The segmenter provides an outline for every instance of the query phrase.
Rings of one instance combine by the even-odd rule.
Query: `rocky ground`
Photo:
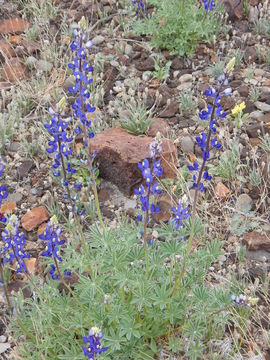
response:
[[[270,359],[270,345],[267,335],[270,327],[269,286],[270,267],[269,184],[270,142],[266,134],[270,133],[270,4],[256,0],[244,1],[224,1],[227,9],[226,25],[219,39],[211,45],[199,44],[193,58],[179,58],[164,51],[159,52],[149,46],[148,39],[134,36],[127,20],[133,13],[124,8],[124,1],[106,0],[95,1],[67,0],[56,0],[53,6],[46,2],[29,2],[26,7],[23,1],[2,1],[0,12],[0,91],[0,158],[7,168],[5,180],[10,195],[0,212],[15,212],[20,218],[27,237],[27,249],[31,256],[32,271],[38,271],[36,260],[42,247],[38,237],[52,213],[61,214],[66,209],[50,176],[51,162],[44,151],[46,144],[46,133],[42,125],[48,118],[48,108],[66,94],[71,82],[66,66],[69,56],[70,29],[84,14],[89,24],[89,34],[94,43],[89,60],[95,67],[95,102],[97,106],[94,123],[97,134],[92,142],[93,149],[98,149],[98,161],[101,180],[99,190],[102,212],[112,226],[120,212],[135,216],[136,202],[132,194],[135,186],[140,183],[141,175],[136,163],[147,156],[148,146],[158,131],[163,135],[163,142],[165,175],[171,179],[168,185],[168,194],[161,199],[161,212],[155,220],[168,221],[171,203],[176,199],[183,176],[183,167],[201,155],[194,140],[198,125],[197,109],[205,107],[203,92],[230,58],[236,56],[236,67],[230,83],[233,89],[233,96],[222,99],[224,109],[228,110],[244,100],[246,104],[244,112],[250,114],[247,122],[239,130],[226,120],[220,124],[219,130],[225,150],[218,174],[201,205],[200,211],[202,218],[208,221],[209,231],[214,237],[220,235],[224,241],[224,253],[209,271],[208,282],[231,282],[233,277],[247,284],[244,290],[247,295],[255,292],[260,300],[244,339],[245,358],[254,359],[258,348],[263,355],[260,359]],[[144,102],[148,110],[152,108],[154,120],[145,137],[127,134],[119,125],[122,119],[131,113],[124,105],[131,101]],[[0,358],[9,358],[9,349],[14,346],[13,340],[7,336],[5,318],[6,304],[0,295]],[[155,60],[158,55],[161,67],[170,61],[169,73],[163,78],[155,77]],[[21,286],[18,281],[10,284],[10,292]],[[80,149],[81,142],[78,137],[76,150]],[[190,202],[193,194],[191,189]]]

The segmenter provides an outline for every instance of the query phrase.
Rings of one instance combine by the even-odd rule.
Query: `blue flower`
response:
[[[138,163],[138,168],[143,171],[145,169],[149,168],[149,161],[146,159],[145,159],[141,162],[143,163]]]
[[[200,135],[202,136],[197,136],[196,139],[196,141],[200,149],[201,147],[202,151],[205,147],[206,148],[207,143],[206,142],[207,138],[207,134],[204,132]]]
[[[214,137],[211,141],[211,146],[217,149],[220,149],[222,145],[218,143],[217,142],[217,137]]]
[[[143,1],[141,0],[132,0],[132,4],[136,7],[136,12],[140,14],[141,15],[148,15],[148,12],[146,7]]]
[[[203,0],[204,5],[204,9],[207,10],[213,11],[215,7],[215,1],[211,0]]]
[[[160,206],[157,205],[157,206],[153,204],[151,204],[150,211],[151,209],[151,213],[157,213],[161,211]]]
[[[191,165],[188,166],[188,169],[191,171],[197,171],[199,167],[199,165],[196,161],[195,163],[194,161],[193,166]]]
[[[54,264],[50,264],[51,270],[49,271],[49,275],[50,274],[52,279],[54,280],[58,280],[59,279],[59,275],[57,274],[56,273],[56,266]]]
[[[144,189],[143,185],[140,185],[139,189],[135,189],[134,191],[136,195],[143,195],[145,193],[145,189]]]
[[[205,171],[204,171],[203,175],[203,179],[210,181],[212,178],[211,174],[210,176],[207,170]]]
[[[209,127],[213,133],[216,133],[216,129],[215,126],[216,124],[215,120],[213,120],[209,122]]]
[[[153,180],[153,178],[150,168],[146,168],[148,169],[144,169],[142,173],[142,175],[145,180],[146,186],[149,187]]]
[[[144,212],[146,212],[149,208],[149,202],[147,198],[147,196],[142,196],[141,194],[140,199],[143,213]]]
[[[212,87],[209,89],[205,90],[205,95],[209,97],[215,97],[217,92],[218,91],[214,88],[216,87]]]
[[[99,354],[105,352],[107,349],[107,347],[102,347],[100,340],[103,338],[104,334],[101,330],[96,327],[92,327],[89,332],[88,337],[84,336],[83,335],[83,339],[84,343],[87,343],[87,347],[83,346],[83,351],[85,356],[89,359],[95,360],[98,355]]]
[[[207,110],[202,110],[202,111],[199,115],[200,119],[204,120],[208,120],[210,115],[211,115],[212,110],[212,106],[210,105],[208,105]]]
[[[175,207],[172,208],[173,216],[171,219],[171,222],[174,226],[174,230],[179,230],[183,225],[185,220],[187,220],[191,215],[189,212],[188,207],[183,206],[182,201],[183,200],[179,200],[178,205],[179,206]]]
[[[216,110],[216,114],[218,118],[224,118],[226,117],[228,113],[224,112],[221,106],[219,105]]]
[[[163,174],[163,170],[160,164],[160,160],[156,160],[158,161],[153,162],[153,174],[158,177],[159,177]]]
[[[7,189],[5,185],[1,185],[0,188],[0,205],[2,201],[2,200],[6,199],[8,196],[8,194]]]
[[[4,164],[0,163],[0,178],[3,176],[5,167]]]
[[[162,192],[161,188],[159,184],[160,183],[155,183],[151,188],[151,194],[154,194],[152,195],[156,194],[160,195]]]

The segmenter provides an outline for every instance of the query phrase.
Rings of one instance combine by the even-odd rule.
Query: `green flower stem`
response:
[[[147,243],[147,227],[149,215],[149,207],[146,209],[144,221],[144,230],[143,237],[145,253],[146,267],[146,278],[148,277],[149,269],[149,251]],[[150,196],[150,185],[148,188],[147,199],[147,201],[148,205],[149,205]]]
[[[81,240],[81,242],[83,246],[85,253],[86,256],[88,261],[88,270],[90,274],[91,276],[93,272],[92,270],[91,261],[91,260],[89,256],[87,245],[86,239],[84,235],[81,223],[76,213],[75,219],[79,233]]]
[[[58,140],[58,144],[60,157],[63,173],[63,179],[65,183],[67,180],[67,175],[65,165],[64,159],[63,155],[61,151],[61,143],[59,137]],[[66,187],[68,195],[68,197],[71,203],[73,215],[75,218],[76,214],[76,210],[75,205],[72,201],[70,189],[68,183],[68,186]]]
[[[86,124],[84,122],[83,127],[83,135],[85,143],[87,143],[87,149],[88,164],[90,173],[90,177],[92,182],[93,189],[95,200],[96,209],[99,221],[103,229],[104,230],[105,230],[105,226],[102,217],[98,195],[95,177],[93,171],[93,159],[91,158],[90,149],[90,143],[89,138],[87,134]],[[84,103],[82,93],[82,81],[80,81],[80,90],[79,88],[80,94],[81,110],[84,111]],[[82,71],[82,60],[80,57],[79,64],[79,69],[81,73]],[[81,42],[80,46],[82,47],[82,39]]]
[[[86,241],[85,237],[82,230],[82,227],[77,214],[75,204],[72,202],[70,189],[68,183],[67,190],[68,196],[71,203],[73,216],[75,219],[81,242],[84,248],[87,259],[89,263],[89,269],[90,274],[92,274],[92,270],[91,265],[90,266],[91,261],[89,257]],[[60,155],[61,163],[63,171],[63,177],[64,181],[67,181],[67,176],[65,166],[64,159],[63,155],[60,150],[61,146],[60,141],[58,138],[58,143]]]
[[[12,314],[12,308],[8,293],[7,283],[6,282],[4,277],[4,273],[2,264],[1,260],[2,260],[0,257],[0,277],[2,278],[3,282],[3,286],[4,292],[8,306],[9,309]]]

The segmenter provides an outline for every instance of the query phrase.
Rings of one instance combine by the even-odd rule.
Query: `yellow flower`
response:
[[[245,110],[246,105],[244,101],[238,105],[235,106],[231,111],[232,115],[235,116],[243,111],[244,108]]]

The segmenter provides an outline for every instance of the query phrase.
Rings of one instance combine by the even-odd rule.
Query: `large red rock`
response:
[[[1,76],[4,81],[13,82],[19,81],[20,80],[24,80],[28,78],[28,72],[27,68],[23,62],[20,59],[16,58],[12,58],[3,67]]]
[[[28,29],[30,25],[29,22],[26,21],[19,17],[14,17],[14,18],[2,20],[0,23],[0,34],[17,33],[21,33]]]
[[[243,244],[246,245],[247,249],[251,251],[265,250],[266,251],[270,252],[270,231],[266,231],[265,233],[260,233],[256,231],[251,231],[253,232],[245,233],[243,236]]]
[[[31,231],[36,228],[44,222],[48,220],[50,216],[48,212],[44,206],[40,206],[32,209],[23,216],[21,220],[22,226],[25,230],[30,231]]]
[[[96,159],[98,163],[99,171],[101,177],[117,185],[121,191],[128,195],[132,194],[135,186],[142,182],[142,177],[141,172],[136,165],[145,158],[149,158],[149,145],[154,139],[150,137],[141,137],[130,134],[122,129],[117,128],[115,129],[107,129],[94,137],[91,141],[90,149],[91,153],[96,149],[98,153]],[[175,175],[175,170],[177,162],[176,149],[172,141],[165,139],[162,142],[163,151],[161,157],[161,164],[164,170],[164,178],[173,178]]]

